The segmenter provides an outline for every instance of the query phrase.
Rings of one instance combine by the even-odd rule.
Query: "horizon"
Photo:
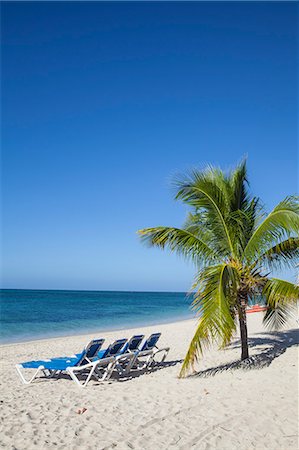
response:
[[[171,180],[175,174],[210,164],[226,169],[233,167],[247,154],[249,180],[252,193],[260,197],[269,211],[282,199],[298,191],[297,112],[297,7],[296,3],[87,3],[6,2],[2,4],[2,258],[2,289],[150,292],[189,292],[195,272],[194,266],[175,255],[142,245],[136,234],[139,228],[161,225],[181,226],[186,216],[186,207],[173,199]],[[295,280],[295,270],[282,272],[286,279]]]
[[[83,289],[75,289],[77,290],[69,289],[45,289],[33,288],[35,289],[27,288],[0,288],[0,292],[8,290],[12,291],[19,291],[17,290],[26,291],[46,291],[67,292],[114,292],[135,293],[161,293],[161,294],[165,293],[165,294],[169,293],[174,294],[172,293],[186,294],[186,296],[191,295],[186,291],[142,291],[138,290],[134,291],[130,290],[103,290],[89,289],[91,290]]]

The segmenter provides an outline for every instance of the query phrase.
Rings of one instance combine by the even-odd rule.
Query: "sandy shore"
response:
[[[65,379],[40,381],[28,386],[22,385],[14,368],[14,364],[27,360],[66,355],[76,352],[93,336],[77,336],[1,346],[1,421],[0,446],[6,450],[45,449],[69,450],[134,449],[142,450],[191,449],[258,449],[285,450],[298,448],[298,346],[298,336],[295,323],[281,333],[268,333],[261,325],[262,314],[256,313],[248,316],[251,353],[255,357],[254,369],[248,370],[228,366],[239,358],[240,350],[237,338],[228,349],[221,351],[211,350],[199,364],[197,375],[184,380],[177,379],[178,372],[196,323],[191,320],[140,329],[108,333],[103,333],[107,340],[123,337],[129,337],[136,331],[146,334],[156,331],[162,331],[161,345],[170,345],[171,349],[166,366],[151,373],[138,376],[126,381],[112,381],[102,384],[92,380],[86,389],[79,389],[73,381]],[[78,408],[87,408],[84,414],[77,414]]]

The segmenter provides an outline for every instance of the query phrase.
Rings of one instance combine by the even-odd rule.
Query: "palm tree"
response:
[[[193,261],[196,267],[196,276],[192,289],[195,293],[192,308],[200,317],[199,323],[184,360],[179,376],[185,376],[206,347],[216,341],[222,348],[229,344],[236,329],[238,319],[241,338],[241,360],[249,358],[246,316],[246,308],[250,299],[258,295],[263,296],[268,307],[264,317],[265,325],[276,329],[285,324],[293,307],[299,299],[299,287],[285,280],[269,277],[270,271],[294,266],[299,259],[299,196],[290,196],[281,201],[267,216],[259,198],[250,196],[247,179],[246,160],[228,174],[217,168],[209,167],[203,171],[194,170],[189,175],[175,179],[176,197],[192,208],[182,228],[160,226],[142,229],[138,233],[147,244],[164,249],[166,247]]]

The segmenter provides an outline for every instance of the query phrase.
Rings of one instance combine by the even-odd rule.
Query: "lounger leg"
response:
[[[169,352],[170,348],[169,347],[164,349],[164,354],[162,359],[161,362],[162,364],[164,362]]]
[[[129,353],[125,355],[125,356],[117,358],[117,361],[115,366],[119,374],[121,375],[125,374],[125,375],[129,373],[136,359],[136,355],[133,353]],[[126,364],[124,367],[121,363]]]
[[[113,361],[109,363],[106,370],[105,371],[102,378],[103,382],[105,380],[111,379],[110,378],[115,367],[116,361]]]
[[[110,371],[110,367],[109,369],[107,365],[105,369],[102,365],[103,374],[99,369],[100,368],[96,368],[94,373],[97,378],[98,381],[104,381],[105,379],[109,379],[111,375],[107,377],[107,372]],[[113,367],[112,370],[113,372]]]
[[[74,381],[75,381],[78,386],[83,387],[83,385],[78,378],[73,370],[69,368],[66,369],[68,370],[66,370],[69,375],[72,379]]]
[[[49,368],[49,377],[52,378],[60,371],[57,370],[50,370]]]
[[[115,361],[111,361],[108,365],[105,370],[104,368],[104,373],[101,377],[97,369],[96,365],[92,367],[85,381],[82,384],[76,375],[74,370],[70,368],[67,371],[73,380],[75,381],[77,385],[81,387],[85,387],[88,383],[93,375],[98,375],[98,380],[101,381],[108,380],[111,376],[115,366]]]
[[[95,377],[99,380],[101,380],[102,376],[100,372],[96,366],[94,373]]]
[[[88,383],[93,374],[95,370],[95,366],[94,368],[93,366],[88,376],[87,377],[87,378],[83,384],[82,383],[82,387],[85,387]]]
[[[16,369],[19,374],[19,375],[21,379],[24,384],[29,384],[36,378],[38,373],[42,370],[45,368],[43,366],[39,366],[33,375],[30,380],[26,380],[21,370],[22,368],[22,366],[20,365],[16,365]]]
[[[130,362],[129,362],[125,369],[124,373],[127,374],[128,374],[135,365],[137,361],[137,355],[138,357],[137,352],[135,355],[134,353]]]
[[[136,361],[136,360],[135,356],[134,359],[133,357],[130,363],[129,362],[124,371],[124,375],[125,374],[131,373],[130,372],[134,365]]]
[[[168,347],[160,349],[153,353],[152,358],[152,362],[158,362],[154,360],[156,359],[155,358],[157,354],[163,352],[163,356],[160,362],[159,362],[160,364],[164,362],[167,356],[170,349],[171,348]]]
[[[154,360],[154,355],[152,354],[150,354],[147,359],[145,364],[145,368],[148,369],[149,369],[149,368],[153,362]]]
[[[74,381],[75,381],[78,386],[82,387],[82,386],[78,378],[73,371],[72,371],[68,369],[67,368],[67,372],[73,380]]]
[[[161,351],[164,351],[164,354],[161,360],[161,362],[162,364],[165,360],[169,352],[170,348],[166,348]]]
[[[85,387],[87,385],[95,371],[96,367],[94,366],[92,366],[88,375],[85,381],[81,383],[78,377],[75,373],[75,369],[69,368],[68,367],[67,372],[70,376],[76,383],[77,385],[81,387]],[[78,372],[80,372],[80,368],[79,370],[76,370]]]
[[[150,368],[150,366],[154,363],[162,364],[165,360],[167,356],[170,349],[169,347],[165,347],[167,348],[160,349],[155,352],[149,356],[149,357],[146,364],[146,368]],[[158,353],[160,353],[163,352],[163,356],[160,362],[156,361],[155,358]]]

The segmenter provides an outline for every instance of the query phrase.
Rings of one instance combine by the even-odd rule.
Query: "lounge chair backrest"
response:
[[[101,358],[104,358],[116,355],[116,354],[120,353],[121,350],[123,346],[127,343],[127,339],[121,339],[114,341],[105,351],[102,355],[101,353]]]
[[[139,347],[144,337],[144,335],[134,335],[125,345],[122,350],[122,354],[128,351],[134,352],[133,351],[139,350]]]
[[[156,345],[161,335],[161,333],[154,333],[146,340],[141,349],[141,351],[152,350]]]
[[[87,363],[89,359],[90,360],[91,360],[96,356],[103,344],[105,340],[106,339],[100,338],[102,339],[95,339],[89,342],[84,349],[80,355],[78,355],[78,360],[76,364],[77,365],[81,365]]]
[[[95,357],[99,350],[102,346],[105,340],[106,339],[96,339],[92,341],[91,341],[86,348],[86,357],[91,358]]]

